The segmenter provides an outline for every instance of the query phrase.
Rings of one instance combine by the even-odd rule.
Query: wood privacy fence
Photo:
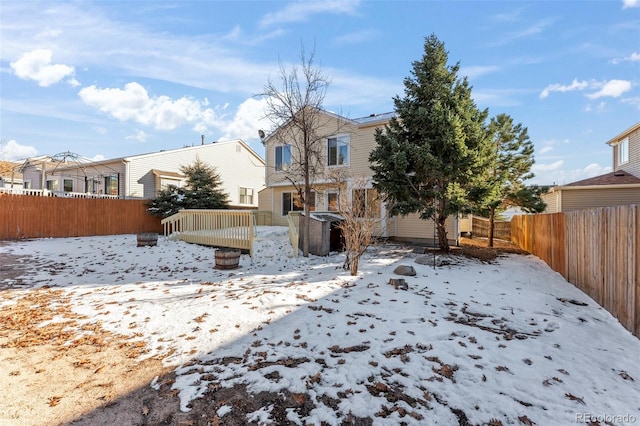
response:
[[[488,237],[489,225],[489,219],[473,215],[471,219],[471,231],[473,237]],[[511,237],[511,224],[508,222],[495,220],[494,223],[494,238],[501,239],[509,241]]]
[[[145,200],[99,199],[66,198],[0,194],[0,239],[12,239],[58,237],[70,237],[142,233],[147,232],[161,232],[160,219],[149,214],[145,205]]]
[[[513,216],[511,223],[512,241],[525,250],[541,258],[554,270],[563,275],[566,280],[582,290],[618,319],[623,326],[640,339],[640,205],[629,205],[585,210],[562,213]]]

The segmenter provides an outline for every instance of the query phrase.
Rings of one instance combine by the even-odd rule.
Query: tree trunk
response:
[[[358,272],[359,261],[359,257],[357,256],[355,256],[351,258],[350,265],[350,275],[352,276],[356,276]]]
[[[310,210],[310,189],[305,184],[304,208],[305,218],[304,222],[303,235],[303,256],[308,258],[309,254],[309,249],[310,227],[311,223]]]
[[[493,247],[494,245],[494,234],[495,212],[495,208],[491,207],[490,209],[489,218],[488,239],[488,247]]]
[[[437,232],[439,249],[443,252],[448,253],[450,250],[446,233],[446,229],[445,225],[446,221],[446,217],[438,216],[437,221]]]

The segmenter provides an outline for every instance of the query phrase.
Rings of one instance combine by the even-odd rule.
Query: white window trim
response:
[[[617,164],[620,165],[625,164],[629,162],[629,138],[627,137],[618,142],[616,145],[617,147]]]
[[[350,166],[351,154],[351,143],[349,134],[337,134],[339,135],[334,135],[327,138],[326,151],[327,165],[329,168],[340,167],[345,167]],[[347,154],[347,161],[342,164],[332,164],[334,165],[329,164],[329,139],[336,139],[338,142],[342,138],[346,138]],[[336,158],[337,161],[337,155]]]
[[[254,203],[255,192],[254,188],[240,186],[239,189],[239,204],[248,205],[253,205]],[[250,203],[244,202],[242,201],[243,195],[242,193],[244,189],[245,191],[244,197],[251,197],[251,201]]]
[[[275,171],[287,171],[291,165],[293,160],[293,153],[292,144],[284,143],[280,144],[278,144],[274,146],[274,167]],[[282,164],[280,168],[278,168],[277,157],[277,150],[279,147],[283,147],[285,146],[289,146],[290,159],[290,163],[286,163],[282,162]]]

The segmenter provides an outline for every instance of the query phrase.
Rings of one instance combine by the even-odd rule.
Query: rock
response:
[[[401,278],[397,279],[392,278],[389,280],[389,284],[394,286],[395,289],[408,290],[408,285],[405,280]]]
[[[413,266],[409,265],[399,265],[399,266],[395,268],[394,273],[398,275],[407,276],[415,276],[416,272]]]
[[[435,261],[433,255],[423,255],[425,256],[420,256],[415,259],[415,262],[419,264],[424,265],[434,266],[434,262],[435,262],[435,266],[441,266],[444,264],[442,259],[438,256],[435,257]]]

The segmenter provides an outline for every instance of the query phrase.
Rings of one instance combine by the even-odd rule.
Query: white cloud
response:
[[[558,160],[554,162],[546,164],[536,163],[532,166],[532,171],[537,174],[540,172],[546,172],[558,170],[563,166],[564,162],[563,160]]]
[[[132,121],[153,127],[159,130],[172,130],[182,125],[203,120],[207,115],[214,114],[213,110],[206,108],[208,101],[199,101],[184,97],[175,100],[166,96],[150,97],[146,89],[136,82],[126,83],[124,90],[117,88],[100,89],[93,85],[82,89],[78,94],[85,104],[92,106],[122,121]]]
[[[549,85],[543,90],[539,96],[544,99],[548,96],[550,92],[564,92],[578,90],[583,90],[590,86],[587,81],[579,81],[575,78],[572,83],[569,85],[553,84]]]
[[[554,150],[554,147],[549,145],[545,145],[547,146],[544,146],[537,152],[542,155],[543,154],[550,152]]]
[[[623,62],[639,62],[640,60],[640,53],[638,52],[632,52],[629,56],[621,58],[616,58],[611,61],[612,63],[617,64]]]
[[[602,85],[602,88],[598,91],[594,93],[585,95],[590,99],[597,99],[603,97],[619,97],[623,94],[631,89],[632,85],[630,81],[622,80],[610,80]]]
[[[266,100],[260,99],[249,98],[240,105],[232,119],[221,126],[223,133],[220,139],[223,140],[240,138],[245,141],[258,138],[258,129],[269,131],[270,123],[264,118],[265,114]]]
[[[340,45],[347,45],[358,44],[370,41],[376,38],[378,32],[371,30],[363,30],[361,31],[345,34],[334,39],[334,43]]]
[[[598,103],[598,104],[594,106],[590,104],[585,105],[585,112],[594,112],[601,113],[605,111],[606,107],[606,102],[602,101]]]
[[[611,167],[607,166],[603,166],[597,163],[592,163],[582,168],[578,168],[569,170],[562,169],[563,160],[559,160],[549,164],[533,164],[532,170],[536,175],[531,183],[546,185],[551,184],[564,185],[584,179],[601,175],[608,173],[612,171]]]
[[[588,89],[593,90],[600,89],[595,92],[585,95],[590,99],[597,99],[603,97],[619,97],[623,94],[631,89],[632,83],[626,80],[612,80],[604,82],[593,81],[579,81],[575,78],[570,85],[554,84],[549,85],[540,93],[539,97],[542,99],[548,97],[551,92],[559,92],[580,91]]]
[[[135,140],[142,143],[146,142],[148,136],[144,131],[140,130],[135,130],[134,134],[126,136],[127,141],[128,140]]]
[[[39,86],[44,87],[50,86],[59,82],[66,77],[71,75],[75,72],[74,67],[61,64],[52,64],[52,51],[45,49],[38,49],[25,53],[16,61],[9,64],[13,71],[20,79],[37,81]],[[71,78],[70,83],[73,85],[76,80]]]
[[[500,70],[499,66],[492,65],[490,66],[478,66],[462,67],[459,72],[459,74],[467,77],[470,79],[495,72]]]
[[[635,7],[640,7],[640,0],[623,0],[623,9]]]
[[[20,145],[14,140],[8,140],[10,141],[0,143],[0,160],[13,161],[20,160],[37,155],[37,149],[31,146]]]
[[[102,161],[106,159],[104,155],[98,154],[91,158],[89,158],[91,161],[96,162]]]
[[[303,22],[309,19],[309,17],[315,14],[327,13],[338,14],[349,14],[354,13],[356,8],[360,2],[359,0],[329,0],[320,2],[297,2],[291,3],[278,12],[265,15],[261,21],[260,25],[264,27],[276,24],[295,22]]]

